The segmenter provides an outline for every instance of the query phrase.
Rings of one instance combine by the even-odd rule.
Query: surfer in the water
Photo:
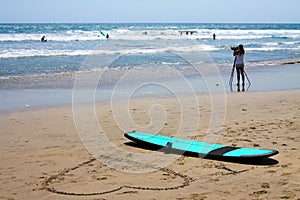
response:
[[[41,41],[42,42],[47,42],[46,36],[42,36]]]

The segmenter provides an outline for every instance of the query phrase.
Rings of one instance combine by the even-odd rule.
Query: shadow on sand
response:
[[[153,145],[153,146],[139,144],[134,142],[126,142],[125,145],[130,146],[136,148],[142,148],[146,150],[156,151],[161,152],[167,154],[174,154],[187,156],[192,157],[196,157],[206,159],[221,161],[226,162],[236,163],[248,165],[252,165],[267,166],[275,165],[279,163],[280,162],[276,160],[271,158],[230,158],[222,156],[210,156],[194,153],[187,152],[174,149],[170,149],[158,147]]]

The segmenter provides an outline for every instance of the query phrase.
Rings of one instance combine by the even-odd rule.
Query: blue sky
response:
[[[224,23],[228,22],[235,23],[249,23],[253,22],[257,23],[272,22],[274,23],[279,22],[300,23],[300,0],[245,0],[241,1],[235,0],[69,0],[0,0],[0,22],[5,23],[22,22],[26,23],[33,22],[95,22],[99,23],[110,22],[195,22]]]

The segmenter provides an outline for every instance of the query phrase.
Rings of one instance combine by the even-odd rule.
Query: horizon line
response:
[[[299,22],[179,22],[181,21],[175,22],[124,22],[97,22],[93,21],[89,22],[83,22],[77,21],[71,22],[1,22],[0,20],[0,24],[84,24],[82,23],[89,24],[300,24]]]

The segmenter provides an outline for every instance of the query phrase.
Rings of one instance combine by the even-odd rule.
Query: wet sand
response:
[[[170,164],[152,172],[144,173],[129,173],[109,167],[93,157],[84,147],[79,137],[74,121],[71,105],[57,106],[45,108],[28,108],[23,110],[0,112],[0,148],[1,152],[0,173],[0,199],[89,199],[93,200],[104,199],[300,199],[300,157],[299,153],[300,143],[300,90],[290,90],[288,91],[264,92],[230,93],[226,94],[226,113],[222,127],[217,134],[218,143],[235,146],[264,148],[278,150],[279,154],[259,162],[251,163],[241,163],[204,159],[195,157],[181,156]],[[171,135],[177,131],[181,117],[181,112],[188,112],[185,116],[188,120],[191,127],[196,123],[195,117],[186,110],[181,110],[177,100],[170,98],[142,98],[132,101],[128,109],[138,127],[129,127],[128,131],[134,130],[151,132],[151,127],[147,129],[147,125],[151,120],[148,112],[151,105],[158,104],[163,106],[167,117],[160,132],[162,134]],[[127,145],[129,140],[123,137],[124,130],[118,126],[109,102],[96,104],[97,123],[101,125],[103,131],[112,143],[121,149],[134,153],[139,152],[149,154],[153,151]],[[199,127],[194,138],[199,141],[204,140],[211,117],[210,99],[208,95],[199,95],[199,108],[192,107],[188,109],[199,109],[201,114]],[[120,101],[115,106],[122,106],[128,102]],[[134,165],[124,158],[123,164]],[[109,159],[115,160],[113,155],[109,154]],[[96,114],[86,112],[86,116]],[[84,104],[81,110],[85,110]]]
[[[72,103],[72,95],[74,87],[75,73],[65,73],[63,74],[37,76],[31,76],[11,77],[7,79],[0,78],[0,112],[2,111],[25,108],[27,106],[32,107],[54,105],[68,103]],[[300,64],[296,61],[290,61],[296,64],[286,64],[259,66],[246,66],[246,72],[252,84],[250,87],[246,79],[246,89],[252,92],[260,92],[284,90],[296,89],[300,89],[298,78],[300,75]],[[185,87],[186,80],[190,81],[192,87],[195,93],[208,93],[208,85],[212,91],[215,85],[224,86],[224,90],[229,93],[231,90],[228,83],[231,75],[232,66],[220,66],[221,77],[217,74],[207,77],[207,81],[211,79],[212,81],[217,80],[209,85],[198,75],[194,74],[195,70],[189,68],[179,72],[187,77],[187,79],[178,79],[172,78],[173,73],[168,72],[162,73],[163,69],[148,69],[151,71],[139,71],[140,75],[134,76],[141,78],[143,84],[150,82],[163,83],[164,86],[170,85],[177,92],[187,92],[190,88]],[[126,74],[126,70],[119,70],[111,69],[105,77],[101,77],[102,82],[98,82],[98,87],[94,94],[97,101],[105,101],[110,100],[114,89],[120,77]],[[141,90],[140,96],[146,96],[150,93],[156,96],[166,95],[171,96],[170,91],[164,90],[164,87],[156,87],[152,86],[150,91],[146,92]],[[88,88],[94,87],[92,83],[98,73],[92,72],[88,73],[80,72],[80,77],[85,80],[82,82],[90,86]],[[132,84],[122,85],[123,89],[131,91],[133,86]],[[164,75],[168,76],[165,80],[156,79]],[[233,85],[236,83],[236,74],[234,72]],[[237,87],[233,87],[233,91],[237,91]],[[220,86],[216,91],[220,92]],[[145,80],[147,76],[150,80]],[[222,82],[218,79],[222,77]]]

